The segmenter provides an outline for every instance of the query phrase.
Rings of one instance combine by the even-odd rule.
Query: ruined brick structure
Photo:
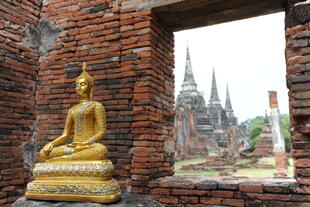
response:
[[[269,157],[273,156],[273,152],[272,133],[271,128],[267,114],[265,115],[264,124],[262,130],[259,136],[259,139],[255,147],[255,149],[251,154],[252,156],[259,157]]]
[[[186,63],[184,79],[182,86],[182,89],[177,97],[175,111],[176,111],[175,122],[176,152],[176,156],[182,158],[207,154],[208,149],[213,149],[218,147],[228,147],[230,143],[228,133],[230,127],[234,127],[236,130],[236,136],[238,136],[238,123],[237,119],[234,115],[227,85],[226,95],[225,110],[222,106],[218,95],[215,74],[213,70],[210,100],[208,105],[206,106],[204,98],[197,89],[197,85],[195,81],[190,57],[189,49],[187,47]]]
[[[84,60],[91,68],[90,73],[95,78],[96,84],[94,99],[103,103],[106,107],[108,123],[108,134],[104,142],[110,150],[109,158],[115,163],[118,178],[121,182],[123,189],[149,197],[171,206],[192,206],[217,205],[254,207],[259,206],[309,206],[310,197],[309,110],[309,66],[309,2],[298,0],[263,0],[259,1],[223,0],[218,1],[180,0],[155,1],[145,0],[20,0],[1,0],[0,6],[0,108],[2,115],[0,119],[0,137],[0,205],[6,207],[23,194],[24,187],[30,176],[29,172],[35,161],[34,153],[48,141],[54,138],[62,132],[64,117],[68,109],[78,101],[74,93],[74,79],[78,74]],[[286,57],[292,131],[292,152],[295,163],[295,179],[280,180],[276,179],[262,180],[242,180],[198,177],[192,178],[168,177],[173,174],[174,138],[174,86],[173,31],[209,25],[286,10]]]

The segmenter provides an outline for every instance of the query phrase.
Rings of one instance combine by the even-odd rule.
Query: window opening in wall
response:
[[[175,65],[176,85],[175,96],[176,100],[175,135],[177,140],[176,147],[175,175],[235,176],[264,177],[284,176],[293,177],[293,163],[290,152],[290,125],[288,107],[288,92],[285,79],[286,70],[284,52],[285,45],[284,30],[284,13],[279,13],[264,16],[175,33]]]

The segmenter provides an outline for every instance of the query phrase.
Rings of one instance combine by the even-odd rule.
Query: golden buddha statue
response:
[[[105,111],[102,104],[91,100],[94,84],[94,80],[86,71],[86,63],[84,63],[82,73],[76,79],[76,91],[80,99],[80,103],[72,107],[68,113],[63,134],[43,147],[38,156],[46,162],[36,164],[33,173],[35,180],[27,185],[26,197],[31,199],[46,200],[75,201],[85,201],[105,203],[113,202],[119,199],[121,194],[118,182],[112,176],[114,169],[113,164],[108,160],[106,160],[108,149],[103,145],[99,143],[106,134],[106,128]],[[70,144],[60,145],[69,139],[73,125],[74,127],[74,135],[73,140]]]

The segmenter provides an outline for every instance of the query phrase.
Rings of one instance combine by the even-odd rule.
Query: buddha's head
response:
[[[92,77],[87,73],[87,67],[85,61],[83,64],[82,72],[76,79],[76,92],[79,96],[80,98],[85,97],[83,98],[88,98],[92,97],[93,93],[94,81]]]

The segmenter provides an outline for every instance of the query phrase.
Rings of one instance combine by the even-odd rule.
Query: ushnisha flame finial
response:
[[[87,71],[87,66],[86,62],[83,62],[83,64],[82,71],[85,72]]]

